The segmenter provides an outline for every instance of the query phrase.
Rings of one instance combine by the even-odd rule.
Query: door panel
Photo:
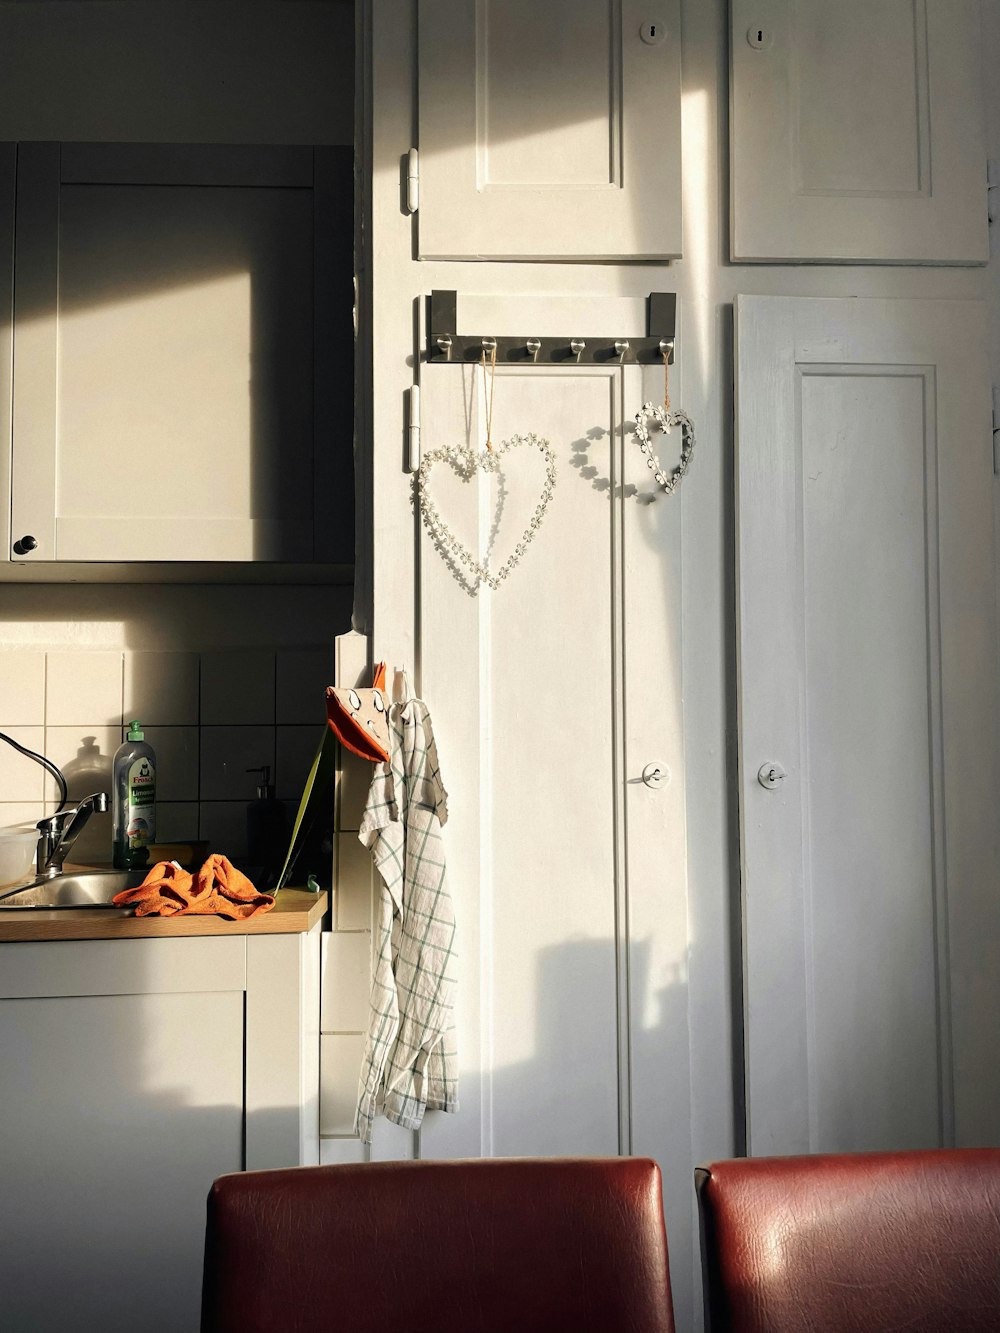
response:
[[[687,909],[680,667],[680,503],[651,489],[645,462],[626,428],[642,401],[662,393],[662,369],[606,365],[506,367],[496,373],[493,442],[531,431],[550,440],[559,472],[552,503],[522,562],[498,591],[464,589],[421,529],[419,540],[420,689],[431,704],[451,813],[446,830],[450,879],[459,921],[461,1114],[427,1113],[418,1148],[423,1157],[637,1152],[654,1156],[663,1166],[678,1309],[691,1306],[690,1186],[691,1159],[687,992]],[[439,462],[428,483],[439,510],[461,541],[501,565],[532,513],[542,478],[540,461],[506,454],[502,498],[483,475],[465,484]],[[631,334],[644,327],[643,299],[472,297],[461,295],[462,325],[504,335],[531,327],[541,338],[590,328]],[[484,440],[482,375],[479,368],[435,365],[421,369],[422,450]],[[646,764],[660,764],[668,779],[654,789],[641,781]],[[677,460],[676,432],[656,446],[665,465]],[[681,370],[673,368],[672,383],[680,401]]]
[[[668,258],[680,255],[680,40],[678,0],[547,0],[419,0],[419,132],[420,166],[419,254],[423,258]],[[639,34],[643,22],[659,29],[656,42],[645,42]]]
[[[992,826],[996,795],[993,712],[995,657],[989,426],[982,309],[975,303],[738,298],[738,415],[740,779],[743,846],[749,1141],[753,1153],[905,1148],[977,1142],[997,1133],[996,1089],[984,1075],[1000,1012],[1000,994],[984,943],[999,926]],[[758,767],[776,761],[787,771],[776,790],[759,784]]]
[[[947,0],[929,5],[923,0],[847,0],[834,6],[816,0],[732,0],[732,258],[739,260],[781,260],[976,263],[988,260],[987,216],[982,201],[984,148],[979,70],[979,11],[975,0]]]
[[[15,250],[12,513],[13,537],[34,536],[29,561],[279,560],[350,559],[353,537],[351,486],[329,441],[337,393],[350,369],[349,327],[334,262],[348,235],[343,196],[333,203],[333,173],[349,165],[336,150],[268,146],[20,144],[17,150],[17,242]]]

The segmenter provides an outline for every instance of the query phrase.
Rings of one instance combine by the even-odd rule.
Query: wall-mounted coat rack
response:
[[[676,293],[651,292],[648,298],[647,337],[635,337],[622,334],[551,337],[474,335],[457,333],[457,293],[453,290],[433,290],[431,294],[426,358],[429,363],[462,365],[480,361],[484,353],[489,360],[495,347],[497,364],[533,365],[552,364],[662,364],[665,355],[668,362],[673,362],[676,319]]]

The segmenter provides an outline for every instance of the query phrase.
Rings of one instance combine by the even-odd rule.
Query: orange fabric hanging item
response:
[[[243,920],[274,907],[274,896],[257,890],[250,880],[223,855],[210,856],[194,876],[172,862],[160,862],[153,866],[140,886],[122,891],[112,899],[115,905],[135,908],[136,916],[158,915],[163,916],[202,914],[215,915],[232,920]]]
[[[389,762],[389,730],[387,704],[384,693],[386,663],[377,664],[372,689],[351,689],[328,687],[326,694],[326,708],[329,725],[342,745],[356,755],[374,762]]]

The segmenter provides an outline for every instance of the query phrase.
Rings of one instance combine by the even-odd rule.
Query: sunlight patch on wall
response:
[[[60,353],[59,406],[60,421],[59,514],[84,516],[108,511],[103,499],[109,486],[141,492],[143,511],[187,516],[224,511],[239,514],[250,512],[252,476],[247,442],[255,425],[251,408],[254,342],[251,312],[251,274],[243,272],[81,309],[63,316],[59,323]]]
[[[711,222],[714,197],[711,172],[712,150],[708,93],[705,88],[682,93],[683,229],[684,259],[692,274],[691,291],[693,299],[685,302],[685,365],[691,365],[693,351],[700,383],[706,384],[710,381],[711,340],[709,291],[713,269],[711,247],[715,229]]]

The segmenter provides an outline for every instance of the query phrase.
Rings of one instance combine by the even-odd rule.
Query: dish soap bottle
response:
[[[285,853],[288,834],[286,812],[283,803],[275,798],[274,789],[270,782],[271,770],[269,764],[246,770],[259,775],[256,788],[257,799],[248,804],[246,814],[248,869],[258,889],[269,890],[274,887]]]
[[[154,749],[145,742],[140,721],[130,722],[126,739],[115,753],[113,764],[113,863],[116,869],[129,869],[144,866],[149,858],[148,845],[155,841],[155,811],[156,763]]]

